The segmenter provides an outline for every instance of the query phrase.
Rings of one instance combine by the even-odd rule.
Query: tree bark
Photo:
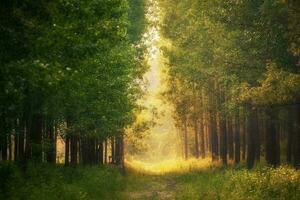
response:
[[[235,113],[234,128],[234,148],[235,146],[234,154],[235,152],[234,157],[235,164],[239,164],[240,162],[240,132],[239,111],[237,111],[236,115]]]
[[[227,165],[227,140],[226,121],[225,116],[220,116],[219,126],[220,134],[220,152],[221,160],[223,165]]]
[[[249,115],[247,121],[247,160],[247,166],[249,169],[253,167],[254,166],[255,156],[255,132],[258,131],[257,128],[257,112],[256,108],[250,106],[248,107],[249,113]]]
[[[39,114],[35,114],[33,117],[32,125],[32,129],[31,134],[32,132],[31,139],[32,143],[31,145],[32,153],[32,157],[33,161],[38,162],[42,162],[42,143],[43,125],[43,117]]]
[[[197,158],[198,160],[199,156],[199,147],[198,132],[198,124],[197,124],[198,122],[196,118],[194,121],[194,154],[195,158]]]
[[[104,163],[103,150],[103,140],[99,140],[99,163],[102,164]]]
[[[188,120],[184,119],[184,151],[185,155],[184,153],[185,157],[186,161],[188,158],[188,141],[187,126],[187,121]]]
[[[104,163],[107,164],[107,139],[105,139],[104,153]]]
[[[295,115],[294,136],[294,145],[293,143],[294,149],[294,165],[298,170],[300,167],[300,105],[298,104],[296,105],[295,106]]]
[[[241,121],[243,121],[240,124],[240,128],[242,139],[242,160],[245,160],[246,158],[246,139],[247,125],[246,127],[247,120],[245,116],[245,113],[243,113]]]
[[[115,164],[115,139],[113,136],[111,139],[111,163],[114,164]]]
[[[278,166],[280,163],[280,150],[279,135],[278,130],[276,127],[276,123],[278,123],[277,115],[278,115],[277,111],[273,108],[268,108],[267,111],[268,118],[266,136],[266,144],[265,148],[266,154],[266,159],[267,163],[273,166]]]
[[[65,166],[69,166],[70,163],[69,162],[70,148],[69,149],[70,145],[70,140],[68,135],[66,135],[65,144]]]
[[[46,158],[47,158],[47,162],[54,164],[56,163],[56,136],[54,124],[52,120],[48,120],[46,129],[48,140],[48,147],[49,147],[47,151]]]
[[[201,156],[204,160],[206,154],[205,149],[205,139],[203,121],[203,115],[202,113],[199,121],[199,125],[200,139],[200,150]]]
[[[71,158],[70,164],[73,166],[75,166],[78,162],[78,141],[77,137],[78,139],[77,135],[74,135],[74,134],[70,136],[70,148],[71,146],[70,150]]]

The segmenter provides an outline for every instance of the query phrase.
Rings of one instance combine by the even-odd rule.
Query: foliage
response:
[[[1,142],[7,140],[5,136],[13,134],[22,135],[15,129],[28,131],[26,153],[37,152],[42,155],[40,151],[35,151],[34,148],[42,149],[42,144],[47,142],[42,136],[42,132],[47,132],[39,124],[51,124],[48,126],[64,127],[60,133],[64,138],[68,135],[76,135],[82,137],[102,138],[101,140],[121,134],[125,128],[133,122],[136,101],[141,92],[139,82],[147,67],[142,62],[145,49],[137,46],[145,26],[144,13],[144,1],[138,1],[138,5],[131,0],[90,0],[79,1],[75,0],[65,0],[41,1],[18,1],[1,4],[0,39],[1,46],[0,75],[0,111],[1,121],[0,126]],[[135,23],[138,17],[139,23]]]
[[[0,199],[26,199],[30,200],[41,199],[49,200],[56,199],[110,199],[121,199],[121,191],[125,189],[124,181],[124,177],[122,176],[117,168],[107,167],[87,167],[69,168],[59,167],[61,166],[39,165],[31,164],[27,166],[25,170],[20,168],[15,165],[6,163],[1,163],[0,168],[1,180]]]
[[[239,170],[235,169],[226,169],[222,171],[217,170],[217,171],[193,173],[183,175],[177,178],[177,183],[179,186],[176,194],[178,199],[232,199],[236,200],[247,199],[255,200],[264,199],[298,199],[300,194],[300,189],[299,184],[300,180],[300,176],[299,172],[288,167],[281,167],[276,169],[263,167],[264,168],[258,168],[250,171],[243,169]]]

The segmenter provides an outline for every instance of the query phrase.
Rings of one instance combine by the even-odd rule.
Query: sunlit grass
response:
[[[155,174],[160,175],[158,174],[175,173],[184,173],[194,171],[210,169],[210,168],[215,166],[219,164],[215,163],[212,163],[210,158],[201,159],[197,159],[191,158],[193,159],[186,160],[180,159],[176,159],[164,160],[160,162],[154,162],[152,163],[148,162],[144,162],[136,160],[126,161],[126,166],[128,170],[138,172],[138,173]]]

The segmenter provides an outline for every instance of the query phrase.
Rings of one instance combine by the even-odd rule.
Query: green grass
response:
[[[300,172],[288,167],[273,168],[261,167],[249,171],[241,167],[237,169],[230,168],[226,169],[216,168],[210,168],[182,173],[174,172],[163,174],[145,174],[144,172],[130,171],[124,176],[114,167],[88,167],[66,168],[58,166],[40,165],[35,165],[31,164],[27,168],[22,170],[15,165],[6,163],[0,163],[0,199],[30,199],[34,200],[39,199],[47,200],[58,199],[64,199],[68,200],[85,199],[89,200],[97,199],[101,200],[126,199],[132,200],[133,199],[154,200],[159,199],[198,200],[262,200],[296,200],[300,199]]]
[[[87,199],[91,200],[96,199],[121,199],[121,191],[125,189],[124,182],[124,177],[120,174],[119,170],[113,167],[86,167],[66,168],[61,166],[39,165],[31,164],[22,170],[18,167],[12,164],[4,163],[0,163],[0,199],[12,199],[45,200],[68,199],[72,200]]]
[[[194,172],[176,177],[176,182],[178,186],[176,190],[176,199],[185,200],[189,199],[193,200],[199,199],[216,200],[214,199],[247,200],[267,200],[271,199],[282,200],[284,199],[289,200],[295,200],[300,199],[300,173],[291,168],[285,167],[274,169],[265,167],[249,171],[244,169],[238,170],[229,169],[201,172]]]

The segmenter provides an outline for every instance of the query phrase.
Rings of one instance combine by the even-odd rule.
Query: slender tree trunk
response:
[[[210,118],[209,125],[211,145],[212,161],[215,161],[219,159],[218,146],[218,142],[217,127],[217,123],[215,113],[211,112],[213,113],[210,113]]]
[[[292,156],[293,144],[293,140],[294,122],[293,115],[289,114],[288,117],[287,131],[287,135],[286,152],[286,160],[288,164],[291,164],[292,162]],[[293,113],[292,109],[291,112],[292,113]]]
[[[259,113],[258,111],[257,116],[255,120],[256,120],[257,131],[254,133],[256,133],[254,137],[255,137],[255,159],[258,163],[260,161],[261,151],[261,135],[262,131],[259,127],[259,123],[261,118],[260,111]]]
[[[124,142],[124,135],[122,132],[121,137],[121,166],[123,174],[125,173],[125,154],[124,147],[125,149]]]
[[[83,161],[82,156],[82,138],[80,137],[78,137],[78,156],[79,162],[78,160],[79,164],[82,164]]]
[[[233,125],[232,118],[230,117],[227,118],[227,124],[226,122],[227,127],[228,143],[227,142],[228,146],[228,151],[229,159],[232,160],[234,159],[234,149],[233,136],[234,138],[233,133],[233,127],[232,127]]]
[[[115,164],[115,139],[113,136],[111,139],[111,160],[112,164]]]
[[[104,153],[104,163],[107,164],[107,139],[105,139]]]
[[[25,134],[25,125],[23,120],[20,120],[19,124],[20,130],[19,135],[20,133],[19,138],[19,145],[18,152],[19,150],[18,156],[19,154],[19,160],[23,162],[25,158],[25,151],[24,147],[25,141],[24,142],[25,136],[24,138]]]
[[[14,136],[14,161],[18,161],[19,159],[19,142],[20,144],[19,140],[20,141],[19,135],[20,137],[20,131],[18,125],[19,124],[17,124]]]
[[[226,121],[225,116],[220,116],[219,126],[220,134],[220,154],[222,162],[223,165],[227,165],[227,140],[226,125]]]
[[[219,124],[220,140],[220,154],[221,160],[223,165],[227,165],[227,131],[226,122],[227,122],[225,113],[224,113],[221,111],[219,111],[219,121],[218,126]],[[226,103],[225,95],[224,90],[223,92],[221,88],[221,90],[219,90],[219,94],[218,105],[222,105],[222,104]]]
[[[271,108],[270,107],[267,111],[268,117],[268,124],[267,122],[268,127],[266,133],[266,145],[265,149],[266,153],[266,159],[267,163],[273,166],[278,166],[280,163],[280,152],[279,135],[278,131],[276,127],[276,123],[278,123],[277,117],[277,113],[275,109]]]
[[[32,143],[32,159],[37,162],[42,162],[42,143],[43,125],[43,119],[41,115],[37,114],[36,113],[33,117],[32,130],[32,135],[31,139]]]
[[[296,105],[295,106],[295,116],[294,137],[294,142],[293,147],[294,145],[294,151],[293,155],[294,159],[294,165],[298,170],[300,167],[300,105],[298,104]]]
[[[104,163],[103,150],[103,140],[100,140],[99,143],[99,163],[102,164]]]
[[[73,167],[74,166],[77,164],[78,160],[78,143],[77,136],[73,134],[73,135],[70,136],[70,143],[71,151],[70,149],[71,159],[70,163]]]
[[[185,154],[185,158],[187,161],[188,157],[188,141],[187,126],[187,121],[185,118],[184,123],[184,148],[185,152],[184,150]]]
[[[30,117],[26,118],[25,123],[26,128],[25,143],[25,161],[29,160],[31,157],[31,128],[32,130],[31,124],[31,120],[28,118]]]
[[[48,120],[46,130],[48,138],[48,147],[46,158],[47,158],[47,162],[55,164],[56,162],[56,136],[55,131],[56,131],[52,120]]]
[[[69,135],[66,135],[65,144],[65,166],[69,166],[69,162],[70,148],[70,140]]]
[[[85,166],[87,163],[87,148],[88,146],[87,139],[86,137],[82,137],[81,140],[81,144],[82,158],[82,162]]]
[[[248,107],[249,113],[249,115],[247,121],[247,159],[247,166],[249,169],[253,167],[254,166],[255,156],[255,132],[258,131],[256,121],[257,123],[256,117],[257,119],[257,113],[256,109],[250,106]]]
[[[200,140],[200,148],[201,156],[204,160],[206,152],[205,151],[205,139],[203,121],[203,115],[202,113],[200,119],[199,124]]]
[[[2,142],[1,146],[2,154],[2,160],[5,161],[6,161],[8,157],[7,152],[7,129],[6,120],[4,114],[5,113],[1,113],[1,119],[0,123],[1,127],[0,126],[1,130],[1,134],[0,132],[1,135],[0,135]]]
[[[237,111],[236,115],[235,113],[234,128],[234,145],[235,143],[234,148],[235,146],[234,154],[235,152],[234,156],[235,164],[239,164],[240,162],[240,131],[239,116],[239,112]]]
[[[5,132],[4,132],[3,136],[2,145],[2,160],[5,161],[6,161],[8,157],[7,150],[7,136]]]
[[[197,158],[198,160],[199,156],[199,148],[198,133],[198,122],[195,118],[194,123],[194,154],[195,158]]]
[[[239,124],[241,124],[240,128],[242,139],[242,160],[245,160],[246,158],[246,139],[247,125],[246,127],[247,120],[245,116],[244,117],[245,113],[243,113],[242,120],[240,121],[243,121]]]
[[[116,163],[117,165],[121,165],[122,163],[122,139],[121,134],[117,136],[116,139]]]

